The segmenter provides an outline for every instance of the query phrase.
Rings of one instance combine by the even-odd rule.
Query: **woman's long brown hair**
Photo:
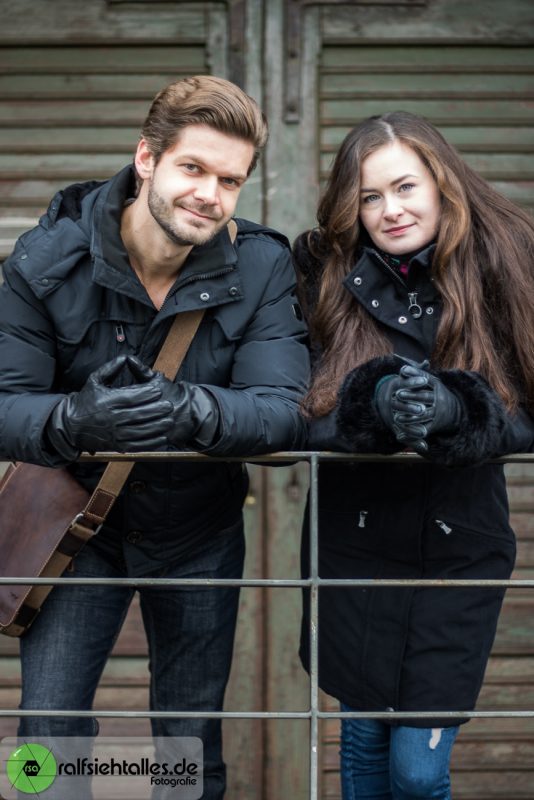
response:
[[[310,416],[322,416],[334,407],[339,386],[347,372],[370,358],[392,352],[392,346],[382,328],[340,283],[356,263],[364,232],[359,223],[361,164],[370,153],[397,140],[413,148],[433,175],[441,194],[442,211],[431,275],[442,296],[443,309],[431,362],[432,367],[473,370],[485,377],[511,412],[521,403],[534,412],[534,220],[475,173],[426,119],[404,112],[394,112],[365,120],[349,133],[339,149],[318,211],[318,228],[307,236],[310,253],[322,263],[318,299],[309,319],[312,341],[323,353],[315,369],[312,384],[302,408]]]

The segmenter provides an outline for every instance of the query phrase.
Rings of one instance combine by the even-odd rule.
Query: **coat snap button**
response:
[[[407,322],[407,317],[405,316],[401,316],[398,318],[398,322],[401,324],[406,324]]]
[[[428,315],[432,315],[434,312],[434,311],[433,307],[428,307],[426,310],[426,314]]]
[[[48,286],[49,284],[49,280],[47,278],[43,278],[41,281],[41,284],[44,286]]]
[[[371,302],[372,307],[375,308],[379,307],[379,301],[375,299]]]
[[[146,483],[143,481],[132,481],[129,486],[131,492],[135,494],[140,494],[146,490]]]
[[[353,282],[356,286],[360,286],[362,283],[362,278],[360,277],[355,277]]]
[[[128,542],[134,544],[138,542],[142,537],[142,535],[141,531],[136,530],[132,530],[125,537]]]
[[[28,258],[27,254],[24,254],[20,256],[20,260],[24,260]]]
[[[231,296],[235,296],[237,295],[239,291],[237,287],[230,287],[228,291]]]
[[[207,301],[211,298],[210,297],[209,293],[205,292],[204,292],[200,294],[200,299],[203,301]]]
[[[396,710],[393,707],[389,706],[387,707],[386,707],[385,711],[388,712],[393,712]]]

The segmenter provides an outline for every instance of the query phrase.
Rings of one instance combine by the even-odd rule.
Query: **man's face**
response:
[[[145,147],[143,162],[146,174],[140,174],[148,183],[147,201],[149,213],[160,228],[173,243],[183,246],[204,244],[223,228],[234,213],[241,188],[245,181],[254,155],[254,145],[244,140],[218,131],[206,125],[192,125],[183,129],[175,145],[164,153],[155,167],[153,158],[146,149],[146,143],[141,142],[139,148]]]

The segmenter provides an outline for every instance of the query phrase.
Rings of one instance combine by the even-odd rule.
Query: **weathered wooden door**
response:
[[[16,234],[33,224],[56,189],[75,180],[108,177],[130,159],[149,100],[160,86],[182,75],[209,72],[231,78],[259,100],[269,117],[271,134],[265,157],[243,193],[238,213],[282,229],[290,238],[313,224],[319,190],[337,146],[352,124],[370,114],[400,108],[427,115],[487,179],[526,207],[534,208],[534,20],[531,0],[485,3],[454,0],[231,0],[216,2],[168,0],[0,0],[0,255],[9,252]],[[228,710],[302,710],[308,707],[308,682],[296,659],[301,601],[298,589],[243,589],[235,660],[226,706]],[[224,726],[231,799],[306,800],[308,793],[308,727],[306,721],[229,720]],[[473,721],[461,735],[454,759],[455,798],[534,798],[534,725],[532,719]],[[305,465],[271,469],[253,468],[251,493],[247,501],[248,577],[297,578],[299,525],[308,479]],[[481,708],[534,708],[534,594],[515,590],[509,593],[481,700]],[[147,663],[137,608],[133,608],[98,692],[97,707],[144,708],[147,702]],[[534,571],[532,469],[510,467],[510,492],[515,527],[520,537],[517,576],[532,577]],[[0,707],[15,707],[19,697],[16,643],[0,640]],[[323,727],[322,797],[339,797],[336,723]],[[146,722],[104,721],[102,728],[107,733],[146,731]],[[14,720],[0,719],[0,732],[14,732]]]

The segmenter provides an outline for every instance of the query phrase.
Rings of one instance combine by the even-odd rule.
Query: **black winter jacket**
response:
[[[360,463],[323,463],[320,468],[319,505],[320,576],[324,578],[508,579],[515,561],[515,539],[509,524],[506,488],[502,465],[487,463],[488,459],[511,452],[533,451],[534,423],[523,411],[511,419],[488,384],[478,374],[452,370],[436,372],[462,402],[463,428],[454,435],[431,438],[428,459],[418,464]],[[478,588],[323,588],[319,594],[319,684],[324,690],[357,710],[433,711],[472,710],[476,702],[494,636],[504,591]],[[420,361],[431,356],[441,311],[440,297],[429,277],[433,246],[411,262],[407,283],[371,248],[363,249],[340,291],[350,291],[388,334],[394,353]],[[400,361],[391,356],[372,360],[349,374],[341,388],[337,407],[330,415],[310,422],[307,448],[372,453],[392,453],[402,449],[378,417],[373,401],[375,384],[382,375],[399,371]],[[321,264],[310,256],[304,235],[296,242],[295,257],[310,308],[315,303]],[[309,669],[309,603],[305,595],[301,650],[303,665]],[[309,530],[306,516],[302,553],[303,574],[308,575]],[[439,716],[434,720],[405,720],[407,725],[429,727],[440,723]],[[414,318],[408,307],[415,301],[420,309]],[[441,724],[454,725],[453,719],[441,719]]]
[[[176,312],[204,307],[207,311],[177,378],[206,386],[221,409],[221,435],[208,452],[216,456],[249,455],[303,446],[303,427],[296,409],[309,377],[305,329],[294,292],[294,272],[286,239],[272,230],[239,219],[236,244],[232,244],[226,229],[205,246],[193,248],[162,307],[158,312],[131,268],[119,233],[123,204],[134,195],[134,170],[129,165],[108,182],[73,185],[55,196],[38,226],[21,237],[4,265],[4,283],[0,290],[0,457],[56,466],[62,462],[56,453],[48,451],[42,431],[52,410],[66,393],[79,390],[94,369],[120,354],[135,354],[148,365],[153,363]],[[134,574],[144,574],[201,546],[204,539],[237,522],[247,487],[246,471],[237,463],[153,463],[138,463],[95,544],[126,563]],[[103,466],[79,462],[70,468],[82,483],[92,489]]]

